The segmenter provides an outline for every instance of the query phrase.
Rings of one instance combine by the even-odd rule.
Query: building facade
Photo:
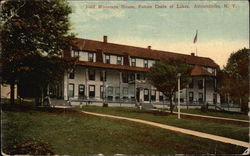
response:
[[[216,78],[219,67],[214,61],[209,58],[195,56],[194,54],[188,55],[169,52],[156,50],[151,49],[151,45],[145,48],[109,43],[107,36],[103,36],[103,41],[98,41],[76,38],[72,43],[72,48],[64,53],[64,57],[77,57],[78,61],[77,61],[75,69],[64,75],[64,80],[62,84],[51,89],[51,94],[57,96],[61,97],[65,100],[78,101],[112,102],[125,103],[150,103],[155,104],[168,103],[170,99],[168,99],[152,85],[148,83],[146,75],[150,68],[156,61],[166,59],[183,59],[193,67],[191,74],[192,78],[192,82],[184,89],[181,90],[181,104],[186,105],[198,105],[206,103],[215,104],[219,103],[220,99],[219,95],[216,90]]]

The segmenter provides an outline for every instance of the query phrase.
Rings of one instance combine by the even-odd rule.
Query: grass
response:
[[[133,108],[110,107],[105,108],[93,106],[84,106],[81,110],[100,113],[114,115],[127,117],[141,119],[155,122],[174,126],[187,129],[198,131],[211,134],[222,136],[230,138],[247,142],[249,141],[248,137],[249,129],[248,127],[238,126],[240,125],[235,125],[227,123],[219,123],[207,120],[184,119],[177,119],[177,115],[169,115],[168,113],[160,114],[155,113],[152,111],[141,110]]]
[[[226,112],[222,112],[210,111],[210,110],[206,112],[203,112],[199,109],[181,109],[181,112],[185,113],[196,114],[209,116],[220,117],[235,119],[245,120],[249,121],[249,119],[248,115],[244,114],[232,113]],[[177,111],[176,109],[175,111]]]
[[[62,154],[74,155],[91,154],[114,154],[118,153],[129,154],[173,154],[177,153],[198,154],[204,154],[208,153],[215,154],[225,154],[242,153],[245,149],[245,148],[201,138],[187,135],[137,123],[128,121],[98,117],[83,114],[72,110],[64,109],[40,108],[33,109],[23,108],[7,108],[3,107],[2,118],[2,128],[3,144],[2,149],[4,153],[9,154],[46,154],[46,153],[63,155]]]

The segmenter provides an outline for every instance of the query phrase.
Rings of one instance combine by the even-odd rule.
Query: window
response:
[[[95,70],[88,70],[89,81],[90,80],[95,80]]]
[[[117,87],[115,89],[115,95],[118,96],[120,95],[120,89],[121,88]]]
[[[144,67],[147,68],[148,68],[148,60],[144,60]]]
[[[193,92],[189,92],[189,102],[193,102]]]
[[[120,89],[121,88],[117,87],[115,89],[115,99],[118,100],[120,99]]]
[[[68,90],[68,96],[70,97],[74,97],[74,84],[70,83],[68,87],[69,87]]]
[[[129,76],[129,81],[134,81],[135,79],[135,74],[134,73],[130,73]]]
[[[117,64],[121,65],[122,63],[122,57],[121,56],[117,56]]]
[[[141,80],[146,80],[146,75],[145,74],[141,74]]]
[[[69,74],[69,79],[74,79],[75,75],[75,71],[73,69]]]
[[[215,92],[217,91],[217,87],[216,80],[215,78],[213,81],[213,88]]]
[[[113,87],[109,86],[107,89],[108,89],[108,100],[113,100]]]
[[[106,81],[106,71],[101,71],[100,74],[100,81]]]
[[[94,98],[95,96],[95,85],[89,85],[89,96],[90,98]]]
[[[203,89],[203,81],[202,80],[198,80],[198,87],[199,89]]]
[[[108,89],[108,95],[113,95],[113,87],[109,86]]]
[[[156,101],[156,91],[155,90],[151,90],[151,101]]]
[[[163,101],[163,93],[161,91],[159,94],[159,101]]]
[[[192,79],[189,85],[189,88],[193,88],[194,82],[194,80]]]
[[[128,83],[128,73],[127,72],[123,72],[122,75],[122,82],[124,83]]]
[[[103,99],[104,97],[104,88],[101,84],[100,89],[100,98]]]
[[[72,57],[79,57],[79,51],[73,51],[72,53]]]
[[[215,92],[213,95],[213,103],[216,104],[217,104],[217,94]]]
[[[199,93],[199,100],[198,98],[199,103],[203,103],[203,93]]]
[[[79,98],[83,98],[85,94],[85,86],[81,84],[79,86],[78,96]]]
[[[123,87],[123,95],[128,95],[128,88],[127,87]]]
[[[110,64],[110,55],[105,55],[105,63]]]
[[[148,89],[144,89],[144,101],[149,101],[149,90]]]
[[[131,58],[131,66],[136,66],[136,58]]]
[[[90,62],[94,62],[94,54],[90,52],[88,54],[88,61]]]
[[[137,80],[140,80],[141,79],[141,75],[142,74],[138,73],[136,75]]]

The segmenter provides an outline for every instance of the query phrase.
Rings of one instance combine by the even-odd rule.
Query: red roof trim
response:
[[[91,62],[83,61],[80,61],[76,62],[76,65],[88,66],[92,67],[103,68],[113,69],[122,70],[137,71],[145,72],[149,71],[149,68],[136,67],[130,66],[119,65],[113,64],[109,64],[98,62]]]

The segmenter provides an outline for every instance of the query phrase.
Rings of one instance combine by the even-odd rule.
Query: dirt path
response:
[[[186,134],[195,136],[209,139],[222,142],[224,143],[228,143],[244,147],[249,148],[250,148],[250,143],[237,140],[224,137],[213,135],[196,131],[180,128],[163,124],[155,123],[156,122],[145,121],[145,120],[129,118],[125,117],[109,115],[96,113],[90,112],[82,111],[83,113],[91,115],[106,117],[119,119],[132,121],[145,124],[170,130]]]

